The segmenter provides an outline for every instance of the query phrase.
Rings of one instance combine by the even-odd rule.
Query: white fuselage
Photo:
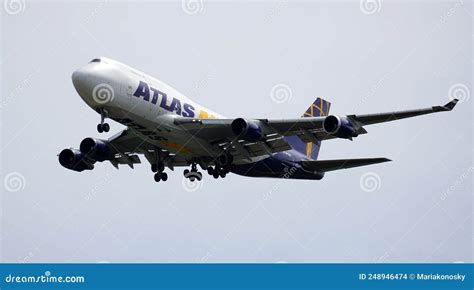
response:
[[[201,139],[197,140],[172,122],[178,116],[203,119],[212,118],[224,118],[221,115],[194,102],[170,86],[146,74],[119,62],[106,58],[101,58],[93,60],[85,66],[74,72],[72,76],[73,83],[81,98],[92,108],[98,112],[104,111],[107,117],[123,124],[134,130],[138,134],[142,133],[144,137],[152,137],[156,145],[173,153],[187,154],[191,157],[204,156],[212,156],[217,157],[221,152],[217,146]],[[253,162],[261,158],[247,160]]]

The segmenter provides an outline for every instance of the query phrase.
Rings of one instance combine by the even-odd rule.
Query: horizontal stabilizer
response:
[[[374,164],[391,161],[390,159],[384,158],[361,158],[357,159],[349,159],[329,160],[307,161],[302,161],[302,166],[310,170],[321,172],[333,171],[336,170],[369,165]]]

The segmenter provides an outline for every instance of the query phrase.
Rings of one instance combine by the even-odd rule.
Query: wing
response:
[[[156,141],[152,136],[148,136],[145,134],[139,134],[135,131],[128,128],[108,139],[108,143],[110,152],[114,157],[109,160],[117,169],[119,164],[126,164],[133,168],[133,164],[141,163],[138,154],[143,154],[151,164],[153,164],[160,160],[167,166],[172,169],[176,166],[180,166],[187,165],[187,161],[181,156],[173,154],[157,146]]]
[[[256,119],[246,120],[246,122],[261,130],[261,137],[259,140],[252,142],[236,133],[232,126],[237,119],[201,119],[185,118],[179,117],[174,119],[174,124],[178,126],[192,135],[209,141],[215,144],[221,144],[224,146],[238,146],[237,151],[243,152],[248,151],[250,145],[261,149],[256,152],[250,152],[251,155],[257,155],[263,153],[271,153],[288,150],[289,146],[286,142],[283,137],[296,135],[305,142],[311,142],[316,143],[323,140],[338,138],[344,138],[351,139],[361,134],[368,133],[363,126],[373,124],[386,122],[433,113],[451,111],[459,100],[455,99],[443,106],[435,106],[422,109],[399,111],[375,114],[338,116],[311,117],[287,119]],[[330,131],[324,123],[331,119],[349,123],[346,125],[353,129],[353,135],[348,137],[335,132]]]
[[[399,111],[384,113],[375,114],[357,115],[351,115],[347,116],[363,125],[367,125],[397,120],[407,118],[433,113],[450,111],[454,108],[458,101],[458,99],[455,99],[443,106],[435,106],[428,108],[412,110]]]
[[[286,141],[281,134],[278,134],[275,130],[265,129],[266,134],[257,140],[249,140],[233,132],[232,125],[233,119],[195,119],[178,117],[174,119],[174,124],[191,135],[207,141],[213,145],[217,146],[223,151],[231,152],[235,160],[244,159],[250,159],[253,157],[258,157],[292,149]],[[250,122],[257,122],[259,127],[266,125],[260,120],[253,120]]]

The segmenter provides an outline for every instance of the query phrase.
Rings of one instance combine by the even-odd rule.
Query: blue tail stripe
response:
[[[306,143],[302,141],[299,137],[295,136],[289,136],[284,138],[292,148],[297,151],[303,154],[308,158],[316,160],[319,154],[321,142],[313,143]],[[301,117],[312,117],[327,116],[329,112],[330,106],[331,105],[329,102],[318,97],[305,112]]]

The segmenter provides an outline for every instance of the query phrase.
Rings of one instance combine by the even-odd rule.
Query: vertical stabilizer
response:
[[[321,142],[313,143],[312,142],[306,143],[302,141],[299,137],[295,136],[289,136],[285,138],[286,140],[292,148],[301,153],[305,155],[310,159],[316,160],[318,156],[321,144]],[[328,116],[331,103],[323,99],[318,97],[310,106],[304,113],[301,117],[319,117]]]

